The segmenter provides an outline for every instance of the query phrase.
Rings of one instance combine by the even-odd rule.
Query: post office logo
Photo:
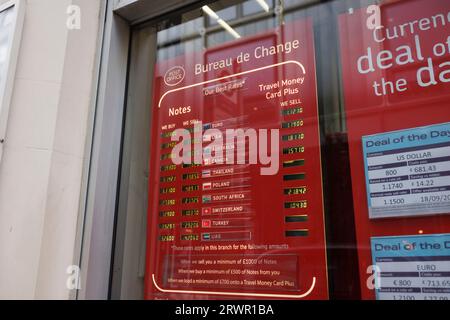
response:
[[[175,66],[167,70],[167,71],[164,76],[164,81],[166,85],[170,86],[174,86],[180,83],[184,80],[185,75],[185,71],[183,67],[179,66]]]

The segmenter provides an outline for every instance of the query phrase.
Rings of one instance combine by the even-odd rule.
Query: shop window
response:
[[[126,187],[124,192],[136,193],[136,185],[140,185],[138,211],[127,209],[121,214],[133,216],[137,212],[148,219],[141,241],[146,241],[146,261],[142,291],[143,297],[150,299],[207,299],[232,298],[449,300],[450,296],[450,113],[448,108],[450,73],[450,2],[437,0],[369,1],[211,1],[206,7],[194,7],[172,19],[139,27],[134,32],[133,57],[147,56],[146,70],[137,58],[131,58],[130,85],[132,100],[131,119],[125,130],[128,137],[140,136],[147,143],[127,149],[146,156],[137,172],[146,172],[145,179]],[[157,45],[153,59],[144,50],[156,37]],[[141,78],[147,79],[144,92],[134,86]],[[192,21],[196,21],[198,30],[192,30]],[[143,37],[143,29],[154,35]]]

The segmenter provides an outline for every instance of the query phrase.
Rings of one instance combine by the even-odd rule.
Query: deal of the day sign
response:
[[[440,235],[450,233],[450,162],[449,113],[450,85],[450,2],[437,0],[413,0],[389,2],[351,10],[339,16],[339,28],[343,82],[349,146],[361,289],[363,298],[395,299],[401,296],[396,294],[411,293],[402,297],[421,299],[429,296],[416,281],[419,277],[404,282],[396,278],[406,276],[419,262],[411,258],[406,250],[386,252],[392,240],[401,243],[423,239],[445,239]],[[373,270],[374,265],[382,265],[382,279],[394,280],[376,292],[368,280],[368,270]],[[437,286],[435,298],[447,297],[445,286]],[[426,262],[431,251],[414,252]],[[409,236],[419,234],[428,237],[414,239]],[[447,266],[450,262],[445,258],[438,263]],[[442,254],[448,257],[448,248],[442,247]],[[402,284],[410,284],[416,289],[405,289]],[[446,281],[434,283],[446,285]],[[449,271],[447,267],[439,270]]]
[[[378,237],[371,238],[371,246],[373,263],[376,267],[376,274],[375,281],[377,298],[385,300],[450,300],[450,234],[438,234],[434,235],[410,236]]]
[[[413,216],[446,213],[450,212],[450,123],[435,125],[362,137],[365,166],[366,185],[369,213],[370,218],[378,218],[400,216]]]

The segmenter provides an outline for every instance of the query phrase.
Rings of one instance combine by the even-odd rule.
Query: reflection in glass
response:
[[[1,12],[0,13],[0,84],[3,84],[6,79],[6,72],[8,63],[7,58],[8,52],[10,48],[11,30],[12,32],[13,21],[14,7],[11,7]],[[2,106],[0,104],[0,115]],[[0,92],[1,96],[4,92]]]

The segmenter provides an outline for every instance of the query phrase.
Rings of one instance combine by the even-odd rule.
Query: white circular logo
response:
[[[185,71],[183,67],[179,66],[174,66],[167,71],[164,76],[164,81],[166,85],[170,86],[174,86],[180,83],[184,79],[185,75]]]

